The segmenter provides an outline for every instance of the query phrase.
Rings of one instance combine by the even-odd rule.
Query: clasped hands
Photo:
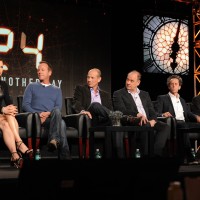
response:
[[[144,115],[140,113],[138,113],[137,116],[138,117],[142,119],[140,120],[139,124],[141,127],[144,123],[145,124],[149,123],[151,127],[154,127],[156,123],[156,121],[154,120],[148,120],[145,115]]]
[[[1,108],[3,109],[1,110],[3,114],[8,115],[10,115],[15,116],[18,112],[17,106],[15,106],[13,104],[9,105]]]
[[[42,112],[38,115],[40,115],[41,123],[42,123],[49,117],[51,113],[49,112]]]

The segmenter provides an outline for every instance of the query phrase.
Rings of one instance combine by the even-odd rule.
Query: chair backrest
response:
[[[192,112],[192,102],[188,102],[186,103],[190,112]]]
[[[198,140],[200,139],[200,135],[198,129],[194,130],[196,129],[192,130],[191,128],[191,131],[187,134],[189,134],[189,138],[195,140],[199,139]],[[195,109],[194,111],[193,108],[192,102],[188,102],[185,104],[187,104],[189,111],[195,113]]]
[[[23,95],[18,95],[17,98],[17,102],[18,112],[21,113],[23,112],[22,105],[23,99]]]
[[[155,101],[152,101],[153,106],[155,111],[157,111],[157,103],[159,102]]]
[[[73,97],[65,97],[64,100],[65,101],[66,115],[75,114],[76,114],[73,109],[72,107]]]

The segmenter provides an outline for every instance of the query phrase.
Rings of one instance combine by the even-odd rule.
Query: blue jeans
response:
[[[42,125],[48,132],[48,143],[53,139],[55,139],[59,144],[59,157],[61,160],[68,159],[69,159],[70,155],[69,144],[68,146],[67,136],[66,125],[62,117],[61,111],[57,108],[56,108],[54,109],[53,109],[50,116]]]

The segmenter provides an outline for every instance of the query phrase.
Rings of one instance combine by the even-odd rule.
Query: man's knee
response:
[[[61,115],[61,112],[59,108],[55,108],[51,111],[51,115]]]
[[[64,120],[61,120],[61,128],[65,130],[66,130],[66,124]]]

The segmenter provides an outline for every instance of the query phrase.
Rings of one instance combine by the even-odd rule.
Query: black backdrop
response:
[[[103,78],[100,86],[104,89],[112,93],[116,90],[124,86],[127,73],[131,70],[136,69],[141,71],[143,64],[143,51],[142,47],[143,37],[142,17],[144,12],[161,13],[172,16],[179,14],[189,16],[192,14],[191,5],[170,0],[139,0],[131,1],[91,0],[68,1],[68,0],[51,1],[43,0],[0,0],[0,27],[5,27],[11,29],[14,33],[14,46],[7,54],[0,53],[8,65],[9,71],[3,74],[3,78],[7,81],[10,87],[10,91],[15,100],[17,95],[22,95],[28,82],[37,80],[35,55],[24,54],[20,48],[20,42],[21,32],[25,33],[27,37],[27,46],[36,47],[37,38],[40,33],[44,34],[43,60],[47,60],[52,64],[54,71],[52,79],[52,83],[60,86],[63,92],[63,96],[72,96],[75,84],[85,84],[87,71],[92,67],[99,67],[102,71]],[[142,73],[142,82],[139,88],[149,91],[153,101],[158,94],[163,94],[167,92],[166,81],[168,75]],[[190,101],[194,94],[193,65],[192,44],[190,50],[190,74],[187,76],[182,76],[184,83],[181,91],[181,95],[186,101]],[[0,34],[0,43],[5,43],[5,38]],[[190,20],[190,28],[193,26]],[[191,41],[192,32],[189,37]]]
[[[143,0],[136,0],[135,5],[130,1],[125,1],[122,5],[122,2],[116,2],[113,6],[113,16],[112,43],[112,59],[112,79],[112,92],[117,89],[124,86],[126,78],[127,73],[132,70],[136,69],[142,73],[142,81],[139,89],[148,90],[153,101],[156,99],[157,95],[167,93],[168,91],[166,84],[166,81],[169,74],[151,74],[142,72],[143,62],[143,33],[142,18],[144,13],[151,13],[157,15],[170,16],[172,17],[185,16],[189,18],[190,40],[190,70],[189,75],[182,76],[183,80],[183,85],[180,91],[181,96],[187,100],[185,101],[190,101],[194,95],[193,64],[193,57],[192,34],[192,9],[191,4],[186,4],[182,2],[178,2],[170,0],[151,0],[147,1]]]
[[[14,33],[14,46],[8,53],[0,53],[6,62],[9,69],[2,77],[10,85],[10,92],[14,99],[18,95],[22,95],[28,83],[37,79],[36,68],[36,56],[23,53],[20,47],[21,33],[23,32],[27,35],[26,45],[31,47],[36,48],[38,35],[44,33],[44,46],[42,51],[43,59],[49,62],[53,67],[52,83],[60,87],[63,93],[63,97],[73,95],[73,91],[76,84],[82,84],[86,83],[86,79],[87,71],[93,67],[97,67],[102,70],[103,78],[101,85],[102,89],[111,90],[111,36],[111,26],[110,7],[95,3],[90,3],[85,1],[62,1],[12,0],[0,0],[0,28],[5,27],[11,29]],[[7,38],[0,34],[0,42],[5,45]]]

